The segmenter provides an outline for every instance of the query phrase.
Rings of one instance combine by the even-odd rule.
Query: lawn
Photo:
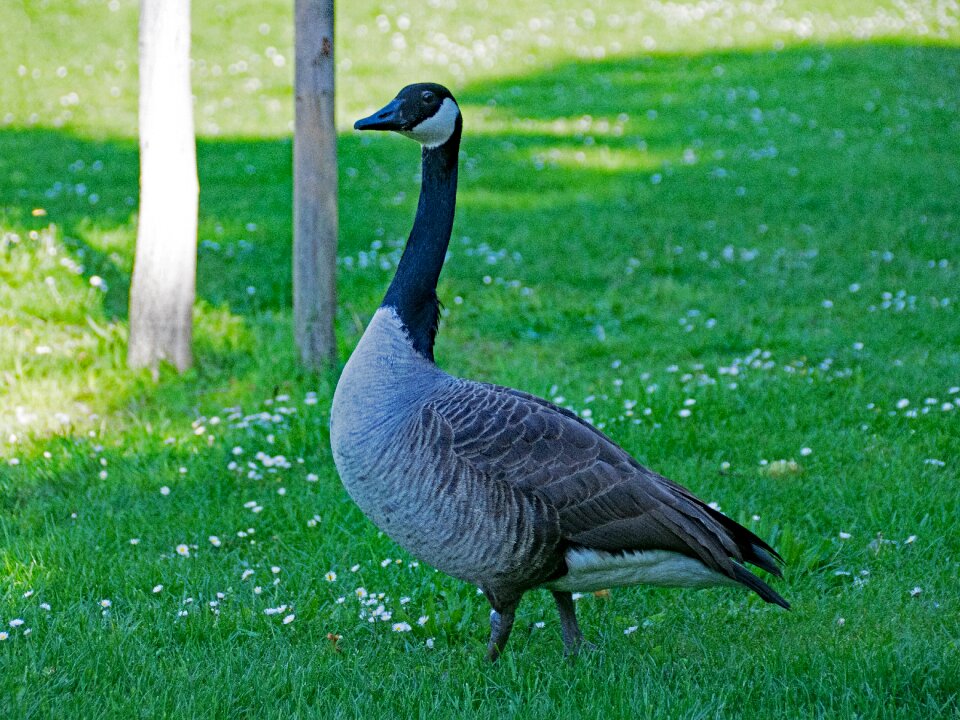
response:
[[[960,715],[960,12],[955,3],[883,0],[665,3],[652,0],[397,3],[341,2],[337,22],[341,235],[337,329],[342,364],[383,295],[412,220],[418,191],[418,148],[403,137],[358,136],[349,127],[411,81],[434,80],[451,86],[465,113],[458,216],[439,292],[445,307],[435,355],[451,373],[519,387],[574,409],[651,467],[681,482],[775,544],[787,561],[784,580],[771,583],[794,605],[788,613],[732,590],[625,589],[578,600],[583,633],[599,647],[572,662],[563,661],[558,619],[548,594],[527,595],[506,655],[494,666],[483,661],[489,606],[476,590],[416,562],[367,522],[342,489],[330,456],[326,424],[339,367],[315,375],[296,367],[290,312],[292,2],[194,3],[194,77],[201,190],[195,369],[152,377],[125,369],[126,307],[136,228],[136,1],[21,2],[0,0],[5,32],[0,70],[0,718],[397,717],[935,718]]]

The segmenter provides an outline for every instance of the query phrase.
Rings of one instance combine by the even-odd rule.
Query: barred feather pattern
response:
[[[611,555],[621,554],[652,562],[636,554],[655,550],[697,560],[719,584],[737,582],[757,592],[763,599],[787,607],[786,601],[742,565],[748,562],[780,576],[777,553],[756,535],[705,504],[683,487],[643,467],[613,441],[574,414],[518,390],[453,378],[414,351],[396,315],[381,307],[350,360],[337,387],[331,417],[331,441],[338,470],[349,493],[372,521],[404,548],[440,570],[479,585],[493,602],[517,600],[525,591],[541,585],[560,587],[574,553],[586,549],[609,564]]]

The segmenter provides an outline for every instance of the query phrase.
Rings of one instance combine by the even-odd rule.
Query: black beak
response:
[[[372,115],[356,121],[354,125],[354,129],[359,130],[391,130],[395,131],[404,129],[405,125],[402,115],[402,103],[398,98],[393,100],[383,108]]]

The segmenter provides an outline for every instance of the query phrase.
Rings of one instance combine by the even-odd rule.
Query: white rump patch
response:
[[[456,120],[460,113],[458,106],[452,99],[446,97],[437,112],[408,131],[399,131],[403,135],[415,139],[427,148],[435,148],[445,143],[451,136],[455,130]]]
[[[675,552],[660,550],[620,553],[616,554],[587,548],[578,548],[567,551],[565,558],[568,568],[568,574],[544,585],[550,589],[564,591],[593,591],[614,587],[644,584],[657,586],[702,588],[719,585],[736,585],[736,581],[708,567],[699,560]]]

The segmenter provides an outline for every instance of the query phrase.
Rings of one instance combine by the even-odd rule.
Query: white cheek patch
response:
[[[437,112],[408,131],[399,131],[403,135],[415,139],[427,148],[435,148],[445,143],[451,136],[455,130],[457,118],[460,114],[458,106],[452,99],[446,98]]]

